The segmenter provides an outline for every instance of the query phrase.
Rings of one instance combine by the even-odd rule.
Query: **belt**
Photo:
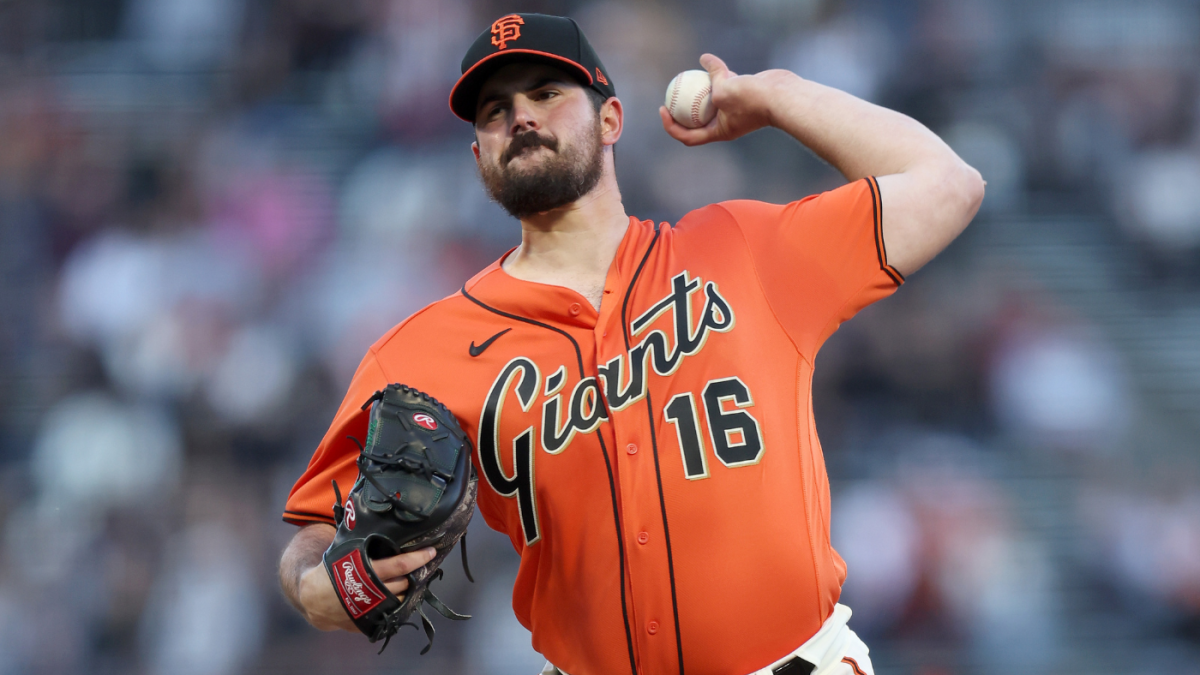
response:
[[[815,670],[815,665],[795,656],[781,664],[771,669],[772,675],[809,675]]]

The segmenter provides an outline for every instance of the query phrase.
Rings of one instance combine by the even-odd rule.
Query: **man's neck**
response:
[[[629,224],[613,172],[606,172],[595,188],[575,202],[561,208],[522,219],[522,244],[503,262],[503,269],[513,277],[524,280],[567,287],[583,295],[596,309],[600,306],[605,278]]]

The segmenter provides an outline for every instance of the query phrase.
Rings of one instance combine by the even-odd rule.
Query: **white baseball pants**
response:
[[[810,675],[874,675],[868,647],[847,625],[852,612],[848,606],[837,604],[833,613],[825,622],[817,633],[794,651],[772,664],[748,675],[774,675],[778,673],[807,672],[807,666],[802,671],[787,667],[795,656],[814,666]],[[539,675],[567,675],[548,661]]]

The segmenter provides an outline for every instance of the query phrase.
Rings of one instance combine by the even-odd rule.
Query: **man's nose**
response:
[[[514,97],[512,110],[513,118],[511,132],[516,134],[539,129],[540,125],[536,118],[534,109],[531,100],[522,95],[518,95]]]

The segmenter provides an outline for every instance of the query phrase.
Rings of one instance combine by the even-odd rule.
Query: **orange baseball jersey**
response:
[[[785,206],[734,200],[691,211],[674,226],[632,219],[608,273],[599,310],[571,289],[514,279],[496,262],[467,282],[461,291],[412,315],[370,347],[327,434],[289,497],[284,518],[291,523],[332,522],[332,477],[345,486],[355,481],[357,448],[346,436],[364,437],[368,416],[359,407],[375,390],[400,381],[431,393],[452,409],[475,444],[480,509],[489,526],[507,534],[522,559],[512,595],[516,616],[533,634],[533,648],[571,675],[749,673],[783,657],[811,637],[832,612],[847,571],[830,543],[828,482],[809,402],[814,356],[825,339],[861,308],[894,292],[903,277],[885,262],[878,185],[870,178]]]

